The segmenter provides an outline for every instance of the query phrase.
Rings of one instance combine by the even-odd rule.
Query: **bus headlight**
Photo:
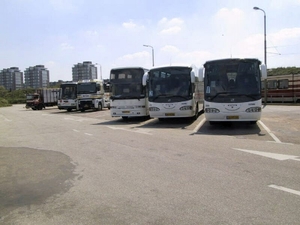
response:
[[[221,111],[215,108],[205,108],[205,113],[218,113]]]
[[[149,107],[149,111],[160,111],[160,109],[156,107]]]
[[[192,106],[184,106],[180,107],[179,111],[180,110],[192,110]]]
[[[251,107],[245,110],[248,114],[249,113],[261,112],[261,107]]]

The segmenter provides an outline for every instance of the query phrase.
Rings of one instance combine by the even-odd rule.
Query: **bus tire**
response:
[[[102,108],[102,103],[99,103],[98,106],[97,110],[100,111],[102,111],[103,107]]]

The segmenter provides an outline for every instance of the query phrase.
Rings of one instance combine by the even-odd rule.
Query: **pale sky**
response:
[[[138,66],[152,69],[152,49],[143,45],[153,46],[155,66],[176,64],[180,63],[193,64],[200,68],[207,60],[223,58],[257,58],[264,62],[264,12],[257,10],[253,10],[254,5],[266,11],[267,25],[267,68],[286,67],[293,66],[300,67],[300,0],[177,0],[52,0],[1,0],[0,13],[0,70],[5,68],[19,67],[22,72],[28,67],[43,64],[50,72],[50,81],[65,80],[72,80],[72,65],[88,61],[101,65],[103,79],[109,78],[110,69],[117,67]]]

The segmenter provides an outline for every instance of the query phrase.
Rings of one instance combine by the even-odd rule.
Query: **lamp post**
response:
[[[102,68],[101,64],[96,63],[95,65],[99,65],[100,71],[99,70],[100,74],[100,78],[102,81]]]
[[[148,45],[143,45],[144,47],[148,47],[152,48],[152,65],[154,68],[154,48],[152,46]]]
[[[264,14],[264,63],[267,67],[267,55],[266,48],[267,50],[266,35],[266,14],[264,10],[258,7],[253,7],[254,10],[259,10],[263,12]]]

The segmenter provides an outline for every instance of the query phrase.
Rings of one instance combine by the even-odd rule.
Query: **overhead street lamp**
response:
[[[95,65],[99,65],[100,71],[99,70],[100,74],[100,78],[102,81],[102,68],[101,64],[95,63]]]
[[[263,12],[264,14],[264,63],[267,67],[267,55],[266,48],[267,50],[266,35],[266,14],[264,10],[258,7],[253,7],[254,10],[259,10]]]
[[[154,48],[152,46],[148,45],[143,45],[144,47],[148,47],[152,48],[152,65],[154,68]]]

